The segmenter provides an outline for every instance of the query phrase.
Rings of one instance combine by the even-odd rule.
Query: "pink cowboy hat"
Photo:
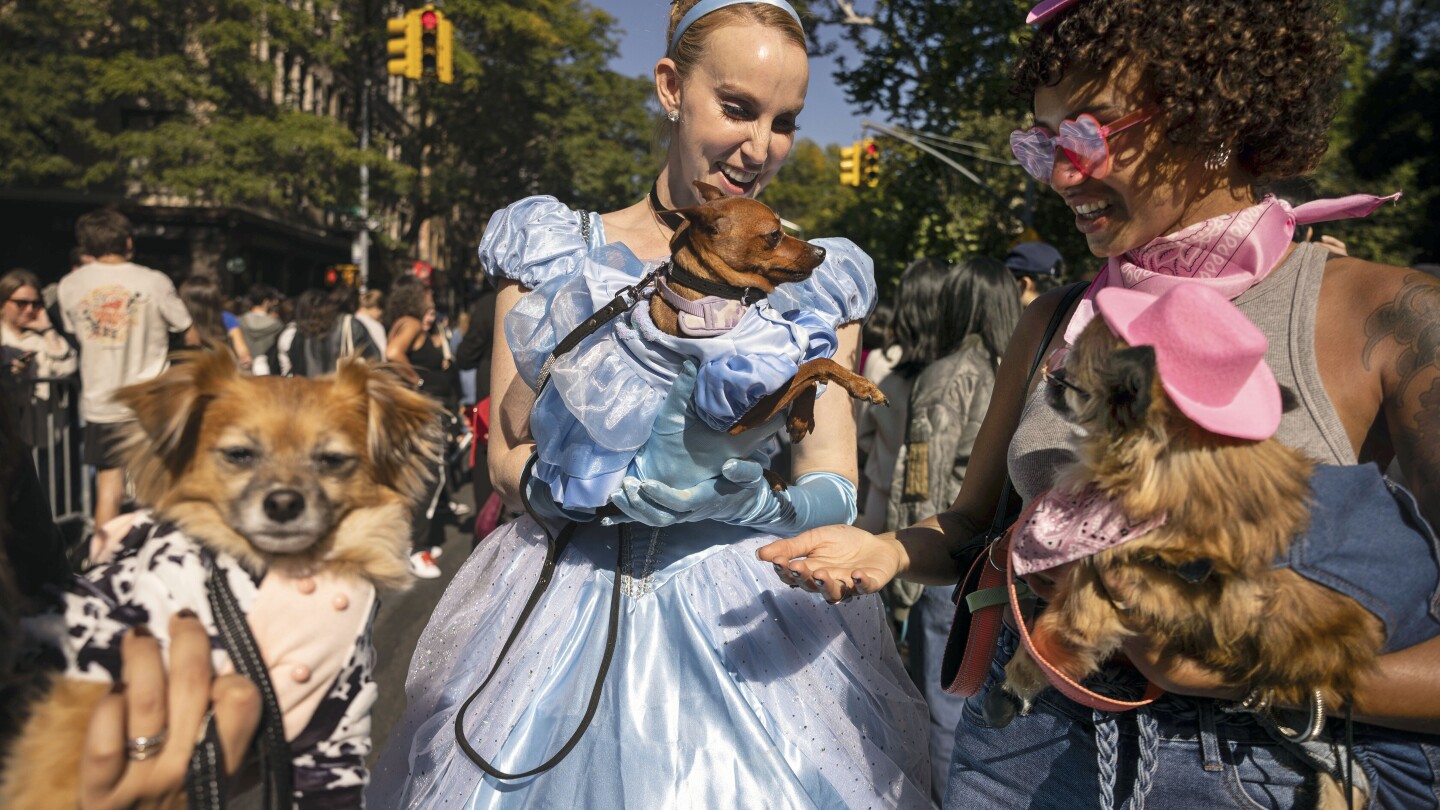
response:
[[[1096,294],[1095,305],[1114,332],[1132,346],[1147,345],[1154,348],[1163,388],[1183,414],[1208,431],[1235,438],[1259,441],[1275,435],[1282,413],[1280,388],[1264,358],[1269,343],[1264,334],[1221,294],[1202,284],[1180,283],[1158,296],[1120,287],[1109,287]]]
[[[1078,3],[1081,0],[1045,0],[1034,7],[1027,16],[1027,24],[1040,24],[1057,15],[1062,11]]]

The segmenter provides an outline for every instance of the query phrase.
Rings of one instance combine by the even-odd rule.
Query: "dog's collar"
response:
[[[673,231],[678,230],[684,221],[683,217],[674,211],[665,209],[660,202],[658,195],[657,186],[658,181],[654,181],[649,191],[648,198],[650,206],[655,215],[659,217],[662,222]]]
[[[767,297],[768,293],[760,288],[752,287],[740,287],[702,278],[686,271],[672,261],[666,264],[661,274],[662,278],[667,277],[676,283],[703,295],[738,301],[742,306],[747,307]]]
[[[679,329],[685,336],[698,338],[713,337],[728,332],[737,326],[749,308],[743,301],[710,295],[694,300],[687,299],[675,292],[663,275],[658,277],[657,289],[662,298],[676,309]]]

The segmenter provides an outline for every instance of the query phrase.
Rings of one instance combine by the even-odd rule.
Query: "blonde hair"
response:
[[[724,27],[752,23],[777,30],[789,40],[803,49],[808,48],[803,28],[784,10],[772,5],[742,2],[720,8],[695,20],[683,33],[669,56],[674,60],[679,77],[683,80],[703,57],[707,40],[714,31]],[[665,41],[667,46],[673,40],[676,27],[685,16],[700,0],[676,0],[671,6]]]

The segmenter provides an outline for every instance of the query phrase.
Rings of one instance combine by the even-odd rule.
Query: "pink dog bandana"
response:
[[[1011,548],[1014,572],[1019,576],[1056,567],[1115,547],[1142,536],[1165,524],[1165,515],[1143,521],[1132,521],[1123,512],[1118,503],[1104,495],[1092,485],[1075,494],[1053,488],[1036,497],[1018,523]]]
[[[1065,341],[1071,345],[1094,316],[1094,296],[1100,290],[1114,285],[1158,295],[1179,283],[1200,283],[1211,287],[1232,301],[1274,270],[1287,254],[1296,226],[1340,219],[1366,217],[1386,202],[1400,198],[1399,192],[1386,197],[1358,194],[1341,198],[1315,201],[1293,208],[1286,202],[1270,195],[1255,206],[1200,222],[1117,257],[1112,256],[1086,292],[1065,333]]]

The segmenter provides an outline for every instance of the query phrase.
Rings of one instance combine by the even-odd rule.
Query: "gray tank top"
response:
[[[1276,437],[1282,442],[1306,453],[1320,463],[1350,465],[1358,462],[1341,420],[1321,382],[1315,351],[1315,320],[1327,250],[1314,244],[1300,244],[1272,274],[1233,302],[1265,333],[1269,342],[1266,359],[1278,382],[1295,392],[1300,406],[1283,415]],[[1069,424],[1044,401],[1043,385],[1038,385],[1027,404],[1009,448],[1008,467],[1014,486],[1026,502],[1052,485],[1057,468],[1075,459],[1071,444],[1073,432]]]

